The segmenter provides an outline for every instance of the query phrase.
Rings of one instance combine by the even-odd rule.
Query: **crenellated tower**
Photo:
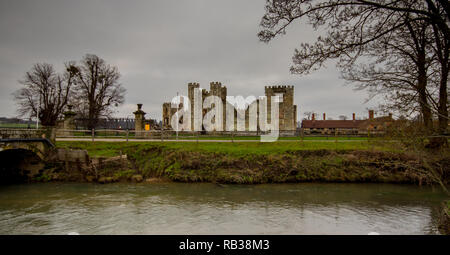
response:
[[[225,108],[226,110],[226,104],[227,90],[226,86],[223,86],[221,82],[211,82],[210,85],[210,89],[209,91],[203,90],[202,93],[203,101],[206,97],[211,96],[216,96],[220,98],[222,102],[223,108],[222,114],[223,126],[223,130],[225,130],[226,126],[226,113]],[[202,115],[206,114],[207,110],[205,108]],[[217,106],[215,110],[218,110]],[[220,112],[216,113],[219,114],[219,113]]]
[[[283,94],[283,102],[280,103],[279,108],[279,121],[280,131],[289,131],[296,130],[297,117],[297,107],[294,103],[294,86],[278,85],[280,86],[265,86],[265,94],[267,97],[267,116],[269,123],[271,120],[271,97],[277,94]]]
[[[283,94],[283,102],[279,104],[280,111],[279,115],[280,119],[280,131],[296,131],[297,115],[297,106],[293,104],[294,100],[294,86],[265,86],[265,94],[267,97],[267,117],[270,124],[271,120],[271,97],[277,94]],[[190,101],[191,117],[191,128],[194,130],[195,117],[203,119],[204,115],[211,109],[202,109],[203,101],[200,103],[202,110],[201,116],[194,116],[195,95],[194,90],[197,89],[201,89],[202,100],[210,96],[216,96],[220,98],[223,104],[223,110],[222,114],[223,120],[223,130],[226,130],[226,123],[227,87],[222,85],[220,82],[211,82],[209,90],[203,89],[200,88],[200,83],[193,82],[188,84],[188,97]],[[176,112],[177,108],[171,108],[171,103],[163,103],[163,128],[171,128],[171,117]],[[245,114],[246,118],[246,129],[249,129],[249,114],[248,109]],[[235,114],[235,123],[236,121],[236,112]],[[259,115],[259,107],[257,110]],[[256,105],[259,105],[258,100]]]

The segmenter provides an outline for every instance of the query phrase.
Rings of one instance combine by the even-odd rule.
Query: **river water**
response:
[[[70,233],[89,234],[361,234],[365,235],[371,232],[383,234],[438,234],[436,221],[439,205],[446,196],[437,188],[383,184],[285,184],[248,186],[230,185],[165,183],[161,184],[111,184],[107,185],[87,184],[62,184],[48,183],[4,186],[0,187],[0,234],[66,234]]]

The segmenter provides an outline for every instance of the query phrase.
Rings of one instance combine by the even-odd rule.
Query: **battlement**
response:
[[[220,82],[210,82],[210,89],[213,90],[213,89],[226,88],[226,86],[222,86],[222,83]]]
[[[268,89],[294,89],[294,86],[288,85],[279,85],[275,86],[265,86],[266,91]]]
[[[222,85],[221,82],[210,82],[210,85],[213,86],[221,86]]]
[[[188,83],[188,87],[190,87],[199,88],[200,86],[200,84],[195,82],[191,82],[193,83]]]
[[[275,94],[276,93],[280,93],[288,95],[293,96],[294,92],[294,86],[279,85],[277,86],[265,86],[265,92],[266,96]]]

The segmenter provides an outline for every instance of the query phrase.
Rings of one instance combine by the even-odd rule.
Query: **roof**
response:
[[[329,129],[334,128],[351,129],[366,128],[371,125],[377,125],[389,123],[393,121],[392,117],[388,116],[381,116],[371,120],[367,119],[363,120],[302,120],[302,128],[312,128],[323,129],[327,128]]]
[[[365,120],[303,120],[302,123],[302,128],[353,128],[357,129]]]

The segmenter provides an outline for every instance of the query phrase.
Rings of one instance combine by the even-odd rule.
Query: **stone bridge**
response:
[[[0,183],[10,183],[23,182],[29,178],[39,174],[41,170],[45,167],[46,163],[54,151],[54,144],[49,139],[43,138],[4,138],[0,140]]]
[[[50,140],[49,138],[53,138],[52,133],[54,133],[53,129],[0,129],[0,156],[1,164],[6,165],[18,167],[18,162],[27,163],[28,159],[32,162],[36,161],[46,162],[54,153],[54,139]]]
[[[63,148],[56,148],[52,140],[44,137],[52,137],[39,130],[0,130],[0,184],[27,182],[35,177],[39,177],[46,169],[56,169],[55,168],[66,170],[66,172],[80,172],[79,169],[91,169],[91,161],[86,150],[71,150]]]
[[[37,155],[40,159],[45,161],[48,156],[50,151],[55,147],[53,143],[47,138],[6,138],[4,139],[0,139],[0,152],[8,150],[19,150],[21,151],[26,150],[32,152]]]

